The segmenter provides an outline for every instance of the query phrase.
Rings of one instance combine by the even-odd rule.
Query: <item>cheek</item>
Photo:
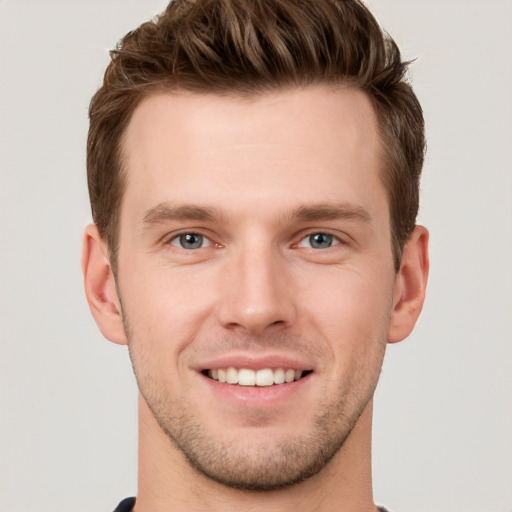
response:
[[[334,269],[329,272],[319,272],[312,274],[308,280],[304,272],[300,277],[303,285],[299,291],[301,297],[297,301],[299,305],[304,305],[306,310],[315,311],[318,317],[336,324],[350,324],[357,321],[366,322],[369,318],[374,323],[389,315],[392,301],[393,285],[392,279],[384,273],[374,272],[361,272],[353,268],[345,268],[343,269]]]
[[[379,280],[374,276],[361,274],[354,271],[344,269],[322,279],[317,276],[313,281],[316,285],[301,290],[298,300],[303,329],[313,329],[312,336],[319,335],[327,342],[333,352],[332,357],[343,367],[349,360],[361,357],[361,353],[386,343],[392,303],[392,283]]]
[[[211,312],[217,294],[211,274],[207,275],[203,272],[169,268],[164,265],[155,266],[137,272],[124,274],[125,279],[120,281],[120,290],[123,306],[123,311],[128,322],[131,336],[136,340],[151,344],[153,349],[158,348],[161,353],[179,353],[187,343],[196,336]],[[142,268],[134,262],[131,268]],[[130,268],[127,264],[125,268]]]
[[[357,407],[372,395],[379,376],[387,344],[391,299],[390,293],[377,293],[372,283],[357,279],[345,281],[343,287],[336,288],[336,293],[331,294],[330,301],[324,300],[322,308],[317,309],[318,329],[330,353],[330,359],[327,363],[327,371],[331,376],[339,397],[344,397],[348,406]]]

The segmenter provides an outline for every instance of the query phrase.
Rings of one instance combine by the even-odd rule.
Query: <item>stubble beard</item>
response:
[[[358,409],[349,417],[343,415],[344,404],[332,404],[316,416],[310,434],[298,437],[291,434],[287,440],[278,443],[250,441],[241,446],[231,442],[222,443],[208,434],[204,426],[197,422],[187,409],[183,408],[179,414],[171,414],[171,410],[180,408],[169,406],[167,401],[155,398],[155,393],[148,391],[147,382],[138,384],[142,395],[159,426],[176,448],[184,455],[190,466],[203,475],[225,486],[238,489],[254,491],[266,491],[287,488],[305,480],[320,472],[342,448],[372,396],[373,392],[360,401]]]
[[[156,382],[152,375],[138,371],[133,343],[129,343],[130,355],[141,394],[158,424],[171,442],[183,455],[190,466],[203,475],[227,487],[253,491],[266,491],[286,488],[310,478],[324,469],[343,446],[372,397],[380,374],[380,364],[374,379],[366,389],[355,391],[352,387],[319,407],[312,421],[308,434],[297,436],[292,431],[287,439],[274,442],[266,437],[265,441],[248,440],[242,444],[230,441],[220,441],[209,433],[207,427],[196,420],[193,410],[194,404],[187,405],[186,396],[171,400],[165,388]]]
[[[219,483],[232,488],[255,491],[266,491],[286,488],[305,480],[321,471],[342,447],[371,397],[361,403],[360,408],[350,419],[339,414],[339,408],[334,406],[318,414],[310,434],[298,437],[291,434],[285,441],[275,442],[249,440],[242,445],[230,442],[223,443],[209,435],[203,425],[199,424],[185,408],[179,415],[171,415],[165,403],[149,399],[143,392],[143,397],[160,427],[174,445],[184,455],[191,467],[207,477]]]

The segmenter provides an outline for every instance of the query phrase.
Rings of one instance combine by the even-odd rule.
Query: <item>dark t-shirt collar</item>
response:
[[[136,501],[135,497],[129,497],[131,498],[127,498],[120,502],[116,509],[115,508],[114,512],[131,512],[134,506]],[[378,507],[379,511],[382,512],[388,512],[385,508],[381,507]]]

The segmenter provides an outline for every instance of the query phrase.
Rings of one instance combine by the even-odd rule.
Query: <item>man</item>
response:
[[[127,344],[139,388],[139,485],[137,497],[122,502],[117,510],[141,512],[223,510],[375,512],[371,482],[372,399],[387,345],[408,337],[422,308],[428,271],[427,230],[414,224],[418,208],[418,187],[424,152],[423,118],[417,99],[403,77],[406,67],[393,40],[385,38],[369,11],[357,0],[175,0],[160,17],[128,34],[115,49],[102,86],[91,102],[88,148],[88,177],[94,224],[85,229],[83,256],[85,288],[91,310],[103,334],[114,343]]]

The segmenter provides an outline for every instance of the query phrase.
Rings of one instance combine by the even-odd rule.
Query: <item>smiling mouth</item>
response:
[[[244,368],[239,369],[232,367],[204,370],[202,373],[208,377],[219,382],[233,385],[258,387],[280,385],[297,381],[311,373],[311,370],[298,370],[291,368],[278,368],[274,369],[270,368],[255,370]]]

